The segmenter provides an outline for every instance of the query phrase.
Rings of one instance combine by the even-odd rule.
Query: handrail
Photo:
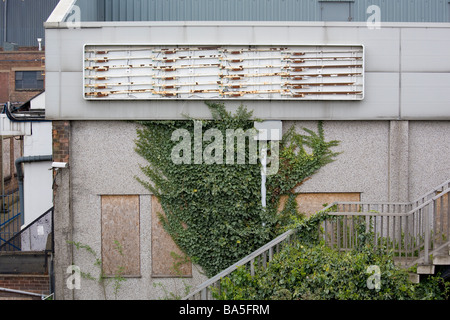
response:
[[[238,267],[246,264],[250,262],[259,256],[272,249],[287,239],[289,239],[291,235],[295,234],[297,230],[295,229],[290,229],[269,242],[245,257],[240,260],[231,266],[225,269],[216,275],[197,286],[195,290],[182,299],[187,300],[195,296],[195,295],[203,292],[203,297],[207,297],[207,289],[219,281],[224,277],[227,276],[237,269]],[[335,204],[331,204],[318,212],[326,211]]]
[[[433,241],[436,241],[435,234],[433,236],[433,228],[437,224],[436,217],[432,224],[430,218],[430,214],[435,214],[435,203],[441,198],[450,193],[450,179],[449,181],[435,188],[433,192],[439,191],[438,195],[431,196],[430,193],[420,198],[431,197],[426,201],[406,212],[399,213],[395,212],[386,212],[368,211],[358,212],[354,211],[344,212],[330,212],[329,216],[340,216],[344,217],[351,216],[362,216],[395,218],[401,218],[414,220],[418,221],[419,217],[414,214],[422,214],[421,226],[418,228],[422,228],[419,237],[423,237],[423,243],[416,244],[414,248],[417,252],[417,258],[406,265],[407,268],[421,262],[428,264],[430,255],[438,251],[445,246],[445,244],[431,250],[430,248]],[[388,235],[387,240],[401,241],[401,232],[396,234],[394,229],[392,239]],[[361,202],[335,202],[334,205],[355,205],[362,204]],[[449,184],[444,190],[439,190],[447,185],[448,182]],[[417,200],[408,204],[406,205],[413,205]],[[429,206],[429,210],[422,210],[428,206]],[[366,204],[372,205],[376,203],[363,203]],[[381,229],[383,228],[382,221],[381,223]],[[449,218],[450,220],[450,212],[448,212]],[[390,203],[381,203],[387,205]],[[448,231],[450,234],[450,226]],[[380,233],[384,233],[382,229]],[[399,223],[401,226],[401,221]]]
[[[45,295],[32,292],[25,291],[13,289],[0,287],[0,291],[6,292],[19,294],[33,296],[40,297],[42,299]]]
[[[383,213],[374,212],[378,215],[409,215],[422,208],[441,197],[446,194],[450,192],[450,186],[449,188],[443,190],[438,194],[424,202],[418,206],[405,213],[393,212],[381,212]],[[418,201],[417,200],[410,202],[343,202],[339,201],[332,204],[334,205],[411,205]],[[330,215],[350,214],[360,215],[364,212],[331,212]],[[438,191],[439,187],[433,190]],[[425,197],[426,196],[419,198],[419,200]],[[450,184],[450,179],[448,183]],[[440,185],[442,186],[446,184]]]
[[[240,266],[244,265],[249,262],[253,259],[281,242],[296,231],[294,229],[290,229],[270,242],[253,252],[249,255],[245,257],[226,269],[206,281],[200,286],[196,288],[196,290],[191,295],[198,293],[202,290],[214,284],[215,282],[228,275],[235,270]]]
[[[42,218],[44,217],[51,212],[52,216],[52,226],[53,224],[53,213],[54,207],[52,207],[49,209],[44,213],[38,217],[26,227],[21,230],[8,240],[1,244],[0,246],[0,250],[1,252],[3,248],[7,246],[11,246],[15,248],[20,250],[20,248],[19,248],[12,243],[15,239],[22,235],[22,234],[28,230],[38,221]],[[52,231],[52,251],[53,249],[53,233]]]
[[[448,189],[450,186],[450,179],[448,180],[436,187],[431,190],[430,190],[423,195],[419,197],[412,201],[411,200],[411,204],[413,204],[422,200],[427,197],[428,197],[433,194],[437,191],[442,188],[443,188],[446,184]]]
[[[407,206],[411,206],[419,204],[406,212],[378,212],[374,211],[360,212],[355,211],[349,212],[327,212],[331,216],[366,216],[403,218],[407,218],[413,216],[417,212],[441,198],[445,195],[450,193],[450,179],[415,200],[410,202],[335,202],[318,212],[326,211],[332,207],[338,205],[381,205],[388,206],[397,205]],[[245,265],[287,239],[297,231],[294,229],[290,229],[265,245],[261,247],[224,270],[201,284],[192,292],[182,299],[187,300],[196,296],[194,295],[201,294],[201,299],[207,299],[208,289],[219,281],[224,277],[229,275],[240,266]],[[419,252],[418,258],[411,263],[409,263],[407,267],[414,265],[424,258]],[[428,243],[425,243],[425,260],[427,260],[429,254],[428,249]],[[429,224],[425,229],[426,239],[429,237],[430,229]],[[438,191],[441,192],[420,204],[417,203],[422,201],[436,193]],[[432,251],[433,252],[446,245],[444,244]],[[445,187],[448,187],[443,190],[438,190]]]

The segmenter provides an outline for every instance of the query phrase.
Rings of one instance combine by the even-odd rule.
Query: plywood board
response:
[[[436,222],[434,234],[435,234],[435,240],[439,243],[443,243],[450,238],[450,211],[449,209],[450,205],[450,201],[449,192],[436,200],[436,206],[435,210],[436,214],[435,220]],[[440,193],[438,192],[435,194],[437,195]]]
[[[124,267],[122,275],[129,276],[140,276],[140,227],[139,218],[140,214],[139,203],[139,196],[135,195],[111,195],[101,197],[102,217],[102,259],[104,271],[106,275],[115,275],[119,267]],[[118,248],[118,243],[120,246],[120,251]]]
[[[176,258],[177,257],[185,257],[184,253],[179,248],[172,239],[170,235],[166,232],[157,214],[164,214],[161,206],[156,196],[152,196],[152,238],[152,277],[185,277],[192,276],[192,264],[189,262],[178,264],[182,259]]]
[[[304,213],[308,217],[324,208],[323,204],[330,204],[337,201],[360,201],[360,193],[299,193],[296,197],[296,201],[298,205],[299,212]],[[280,212],[284,207],[285,203],[287,199],[287,196],[282,196],[280,203]]]

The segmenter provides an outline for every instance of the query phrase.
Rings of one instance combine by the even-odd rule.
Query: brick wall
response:
[[[44,51],[36,51],[35,48],[29,48],[29,51],[23,48],[19,51],[0,51],[0,71],[1,75],[0,105],[8,101],[13,102],[24,103],[42,91],[26,90],[23,91],[15,90],[15,70],[42,70],[44,73],[44,58],[45,54]]]
[[[18,290],[35,293],[47,295],[50,293],[49,284],[49,275],[0,275],[0,287],[3,288]],[[40,298],[31,296],[8,292],[0,291],[0,300],[7,298],[31,298],[40,300]]]
[[[8,101],[9,99],[9,71],[0,71],[0,103],[3,103]]]
[[[70,121],[52,121],[52,128],[53,150],[53,162],[69,162],[69,152],[70,130]]]

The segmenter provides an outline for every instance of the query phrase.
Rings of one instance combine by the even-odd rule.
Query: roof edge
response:
[[[367,27],[367,22],[342,22],[308,21],[84,21],[77,24],[77,28],[91,28],[114,27],[203,27],[254,27],[252,26],[261,27],[267,26],[270,27],[323,27]],[[382,22],[379,28],[450,28],[450,23],[434,22]],[[45,29],[69,29],[74,27],[73,22],[62,22],[68,11],[64,11],[66,14],[58,13],[51,16],[44,24]],[[57,16],[62,18],[56,21]],[[72,2],[75,0],[68,0]]]

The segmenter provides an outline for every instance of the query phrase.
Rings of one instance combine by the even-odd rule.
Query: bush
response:
[[[310,230],[316,230],[319,222],[326,218],[326,212],[321,212],[298,224],[298,239],[293,243],[285,246],[279,253],[275,254],[273,259],[265,270],[257,268],[253,277],[248,270],[242,267],[221,281],[221,293],[215,292],[216,299],[233,300],[289,300],[293,299],[312,300],[419,300],[447,299],[450,287],[448,283],[444,284],[441,277],[431,276],[427,279],[421,280],[420,284],[414,284],[409,280],[408,272],[395,266],[392,255],[382,249],[376,249],[370,244],[371,234],[364,235],[367,240],[355,250],[343,253],[325,246],[319,239],[316,232]],[[379,278],[371,270],[378,271]],[[379,279],[378,286],[374,285]]]
[[[215,296],[219,299],[230,300],[289,300],[293,299],[312,300],[388,300],[447,299],[446,290],[441,291],[439,277],[432,277],[418,284],[410,283],[407,272],[396,267],[389,255],[380,255],[368,250],[357,252],[340,253],[321,244],[310,246],[297,242],[286,247],[280,253],[276,255],[266,270],[258,270],[253,278],[245,268],[241,267],[228,277],[221,281],[222,293]],[[381,272],[379,289],[369,287],[368,282],[373,274],[367,272],[370,266],[378,266]]]

